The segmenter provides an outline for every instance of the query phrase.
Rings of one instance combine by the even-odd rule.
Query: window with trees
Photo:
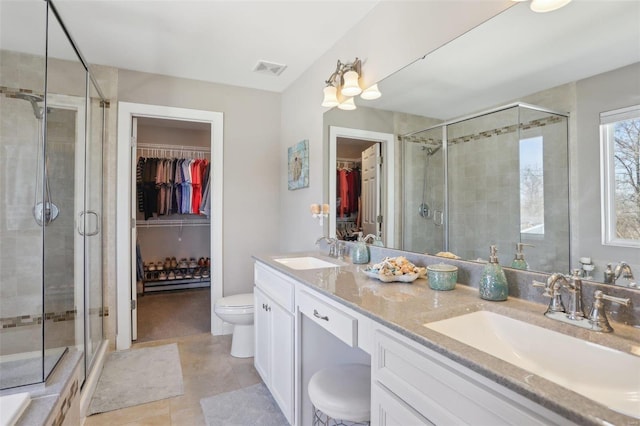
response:
[[[523,234],[532,234],[543,235],[545,230],[544,227],[544,180],[543,157],[543,136],[536,137],[520,140],[520,232]]]
[[[640,105],[600,114],[601,125],[602,169],[603,244],[634,247],[640,247]]]

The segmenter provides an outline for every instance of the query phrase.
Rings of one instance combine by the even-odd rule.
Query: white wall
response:
[[[326,228],[319,228],[316,220],[312,219],[309,213],[309,204],[322,202],[324,181],[323,158],[323,113],[327,110],[321,106],[323,82],[334,71],[336,60],[348,61],[358,57],[363,60],[363,86],[378,81],[481,23],[514,4],[506,0],[483,1],[469,0],[470,1],[381,2],[355,27],[282,94],[281,140],[277,155],[280,160],[279,172],[280,206],[280,238],[282,250],[291,251],[313,249],[315,239],[326,232]],[[309,155],[310,171],[309,188],[287,191],[286,148],[304,139],[309,139]]]

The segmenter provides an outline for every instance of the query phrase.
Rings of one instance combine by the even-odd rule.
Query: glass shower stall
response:
[[[532,105],[517,103],[497,108],[490,111],[442,123],[424,130],[401,136],[403,155],[403,200],[402,235],[403,249],[432,254],[447,250],[466,260],[488,259],[489,244],[494,244],[503,250],[503,264],[510,264],[516,243],[530,244],[530,270],[568,270],[569,260],[568,116]]]
[[[91,76],[86,62],[61,21],[51,1],[9,1],[0,3],[0,323],[0,389],[11,388],[45,381],[67,351],[80,351],[84,356],[84,374],[90,369],[96,350],[103,340],[102,222],[104,109],[107,103]]]

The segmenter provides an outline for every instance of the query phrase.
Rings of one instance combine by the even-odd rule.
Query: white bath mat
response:
[[[182,373],[179,354],[177,344],[174,344],[115,352],[108,355],[89,408],[89,415],[120,409],[181,395],[184,393]]]
[[[289,424],[265,385],[262,383],[252,386],[202,399],[200,401],[206,422],[208,426],[284,426]]]

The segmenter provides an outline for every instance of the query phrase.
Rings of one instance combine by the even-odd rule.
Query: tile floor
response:
[[[253,358],[239,359],[230,356],[231,336],[213,336],[209,333],[134,344],[133,349],[177,342],[180,355],[184,386],[184,395],[137,406],[91,416],[86,418],[85,426],[117,426],[152,425],[156,426],[175,425],[186,425],[191,426],[206,425],[200,405],[200,399],[260,383],[261,379],[253,367]]]
[[[211,309],[210,288],[148,293],[137,298],[138,308],[138,336],[137,343],[159,340],[209,332],[210,328]]]

